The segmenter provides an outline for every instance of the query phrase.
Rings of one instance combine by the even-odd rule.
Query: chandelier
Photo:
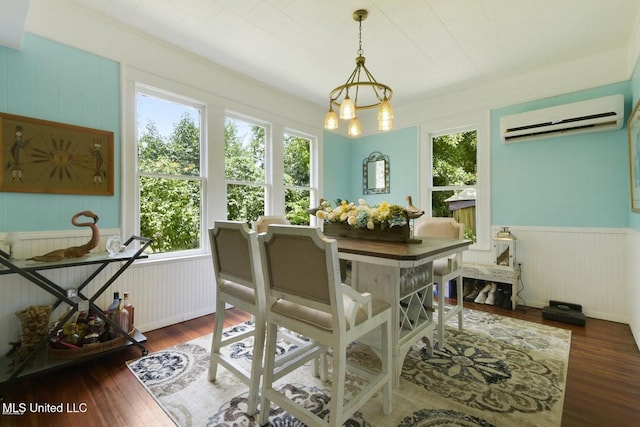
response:
[[[356,114],[360,110],[378,107],[378,130],[385,131],[393,128],[393,111],[390,102],[393,92],[391,88],[384,84],[377,82],[365,65],[365,59],[362,48],[362,23],[367,17],[369,13],[365,10],[358,10],[353,13],[353,19],[359,23],[359,46],[356,59],[356,67],[343,85],[337,87],[330,92],[329,110],[325,118],[324,128],[330,130],[338,129],[338,117],[332,107],[339,107],[339,118],[348,121],[348,136],[358,136],[362,133],[360,123]]]

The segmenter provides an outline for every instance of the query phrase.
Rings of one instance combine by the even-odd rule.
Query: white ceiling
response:
[[[195,53],[247,76],[320,105],[328,105],[328,92],[344,82],[353,69],[358,45],[358,26],[351,16],[356,9],[367,9],[370,17],[362,23],[363,48],[368,67],[377,80],[390,86],[394,91],[394,105],[409,103],[418,99],[476,86],[615,50],[630,48],[640,18],[640,1],[634,0],[232,0],[68,0],[73,4]]]

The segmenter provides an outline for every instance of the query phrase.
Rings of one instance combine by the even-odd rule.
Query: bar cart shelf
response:
[[[14,260],[4,251],[0,250],[0,276],[8,274],[17,274],[54,296],[56,300],[52,305],[52,311],[62,304],[67,304],[70,308],[60,320],[60,326],[69,321],[78,310],[79,304],[88,305],[91,312],[97,315],[122,338],[119,346],[111,346],[105,351],[77,358],[63,359],[50,357],[48,352],[49,340],[57,332],[53,327],[41,342],[16,365],[11,366],[14,361],[13,355],[0,356],[0,383],[3,387],[0,401],[4,399],[4,391],[11,382],[21,377],[64,367],[119,350],[131,345],[138,347],[144,357],[148,352],[142,343],[146,342],[146,337],[138,331],[125,331],[105,315],[95,302],[135,261],[147,257],[145,251],[152,239],[132,235],[123,245],[123,251],[111,256],[107,253],[91,254],[81,258],[76,258],[53,262],[40,262],[25,260]],[[95,266],[94,270],[76,288],[75,296],[69,296],[67,290],[43,275],[42,271],[54,269],[79,267],[82,266]],[[93,282],[106,267],[113,263],[120,263],[118,269],[91,295],[87,295],[83,292],[88,285]]]

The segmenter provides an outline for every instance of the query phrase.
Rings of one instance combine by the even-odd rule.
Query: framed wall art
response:
[[[113,132],[8,114],[0,112],[0,162],[2,169],[0,176],[0,192],[27,192],[59,194],[114,195],[114,136]]]
[[[631,211],[640,213],[640,107],[640,99],[636,104],[628,122],[628,135],[629,157],[630,179]]]

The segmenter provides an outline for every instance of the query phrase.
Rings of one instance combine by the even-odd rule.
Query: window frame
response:
[[[274,172],[273,161],[274,155],[273,151],[274,147],[273,128],[272,124],[261,120],[231,111],[225,111],[225,126],[227,119],[231,119],[244,122],[250,125],[259,126],[265,128],[264,167],[264,181],[262,182],[231,180],[226,178],[226,170],[224,171],[225,197],[225,208],[228,204],[228,195],[225,190],[229,184],[234,185],[239,185],[264,188],[264,205],[263,207],[264,215],[271,215],[274,195]],[[226,148],[226,140],[224,144]]]
[[[123,118],[124,132],[123,141],[130,141],[122,144],[122,194],[121,209],[122,213],[121,228],[122,235],[140,235],[140,176],[175,179],[185,179],[200,182],[201,191],[200,198],[200,244],[199,248],[149,254],[149,259],[156,260],[180,258],[208,254],[207,226],[208,210],[208,198],[207,125],[209,116],[207,103],[188,95],[188,90],[180,84],[173,82],[148,82],[145,73],[138,74],[137,70],[129,70],[131,75],[124,79],[123,85],[124,99]],[[200,138],[199,175],[170,175],[159,173],[140,172],[138,168],[138,118],[137,97],[141,93],[168,101],[182,104],[200,110]]]
[[[476,242],[470,246],[470,250],[489,250],[491,244],[490,233],[491,223],[490,160],[491,142],[489,130],[490,120],[488,112],[477,112],[461,116],[427,122],[420,125],[419,164],[419,193],[428,214],[431,215],[432,200],[431,196],[434,190],[432,173],[433,163],[433,154],[432,138],[444,135],[475,130],[477,134],[477,179],[475,187],[477,195],[476,204]],[[475,186],[448,186],[444,187],[438,187],[438,191],[447,189],[468,188]]]
[[[310,178],[309,187],[285,185],[283,182],[283,188],[285,194],[287,190],[300,190],[309,191],[310,195],[310,207],[316,206],[319,204],[318,173],[318,138],[312,135],[299,131],[288,128],[285,128],[282,137],[282,158],[283,178],[284,180],[284,143],[286,135],[305,139],[309,141],[309,168]],[[309,222],[310,226],[318,226],[319,223],[314,215],[310,215]],[[287,209],[283,202],[283,209]]]
[[[322,194],[322,160],[319,156],[322,150],[322,130],[299,122],[294,119],[284,121],[283,117],[227,98],[223,98],[205,90],[122,64],[121,69],[122,124],[121,149],[121,161],[115,164],[115,173],[121,175],[121,190],[115,195],[120,197],[120,233],[124,236],[137,235],[139,213],[137,175],[137,142],[136,85],[144,85],[163,93],[175,94],[182,98],[201,101],[206,107],[206,115],[202,117],[201,131],[203,135],[201,151],[201,175],[205,176],[202,205],[203,220],[201,225],[205,230],[212,226],[214,221],[226,219],[226,180],[224,168],[224,154],[225,150],[224,131],[225,118],[232,115],[241,120],[255,121],[259,125],[268,125],[267,137],[272,142],[266,146],[266,175],[271,193],[270,205],[265,206],[265,212],[274,215],[285,215],[283,159],[283,140],[285,131],[312,139],[312,181],[317,194]],[[197,256],[209,256],[208,234],[204,233],[202,251],[172,252],[165,254],[153,254],[147,259],[140,262],[168,261]],[[312,198],[311,204],[319,202]],[[311,217],[312,224],[316,217]]]

